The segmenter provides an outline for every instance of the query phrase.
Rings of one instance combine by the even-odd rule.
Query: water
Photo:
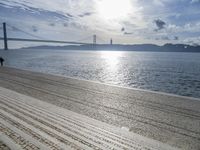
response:
[[[200,53],[178,53],[164,52],[160,53],[156,52],[144,52],[102,51],[75,51],[53,50],[11,50],[7,51],[0,51],[0,56],[2,56],[6,59],[5,65],[23,69],[67,76],[96,81],[128,87],[152,90],[153,91],[158,91],[180,95],[200,98]]]

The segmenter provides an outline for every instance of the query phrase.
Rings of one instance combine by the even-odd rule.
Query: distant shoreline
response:
[[[162,46],[160,46],[152,44],[143,44],[127,45],[115,44],[117,45],[102,44],[99,44],[95,45],[75,45],[57,46],[41,46],[29,47],[19,48],[22,49],[44,49],[67,50],[81,50],[102,51],[132,51],[157,52],[200,52],[200,46],[194,46],[182,44],[166,44]]]

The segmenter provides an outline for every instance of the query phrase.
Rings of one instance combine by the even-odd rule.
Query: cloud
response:
[[[83,17],[90,16],[94,13],[91,12],[86,12],[80,15],[79,16],[79,17]]]
[[[17,31],[19,30],[15,27],[13,26],[11,27],[12,31]]]
[[[35,26],[32,26],[32,30],[33,32],[37,32],[38,30],[39,29]]]
[[[178,36],[174,36],[174,40],[179,40],[179,37]]]
[[[154,20],[155,26],[156,24],[157,29],[154,30],[157,31],[164,29],[166,24],[165,22],[159,19],[155,19],[157,20]]]
[[[198,37],[189,37],[183,40],[182,43],[185,43],[191,45],[200,45],[199,42],[200,44],[200,36],[196,36]]]
[[[169,24],[164,28],[166,28],[166,32],[171,33],[198,33],[200,30],[200,22],[196,22],[194,23],[188,23],[181,25]]]
[[[83,30],[87,30],[88,28],[86,25],[78,23],[79,22],[71,22],[70,25],[71,26],[78,29]]]
[[[153,0],[153,3],[156,5],[160,6],[164,6],[164,2],[161,0]]]
[[[124,35],[130,35],[134,33],[128,32],[124,32]]]
[[[54,27],[55,25],[55,23],[49,23],[49,26]]]
[[[170,41],[175,40],[175,41],[179,40],[179,37],[177,36],[160,36],[162,37],[157,37],[154,39],[158,41],[159,40]]]
[[[124,26],[123,28],[122,26],[121,31],[124,32],[125,30]]]
[[[191,0],[191,3],[200,3],[200,0]]]
[[[66,23],[63,23],[64,28],[65,27],[68,27],[68,23],[64,22]]]
[[[160,38],[163,40],[167,40],[167,41],[171,39],[167,36],[164,36]]]

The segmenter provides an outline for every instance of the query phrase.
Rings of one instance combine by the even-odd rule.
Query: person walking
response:
[[[0,63],[2,67],[3,65],[4,60],[1,56],[0,58]]]

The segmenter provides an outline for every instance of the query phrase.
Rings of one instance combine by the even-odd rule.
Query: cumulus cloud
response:
[[[198,33],[200,30],[200,22],[196,22],[194,23],[187,23],[182,25],[168,24],[166,27],[166,32],[171,33],[187,33],[185,32],[192,33]]]

